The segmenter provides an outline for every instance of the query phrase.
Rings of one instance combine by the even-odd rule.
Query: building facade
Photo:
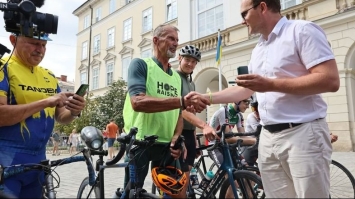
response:
[[[74,87],[75,87],[75,83],[70,81],[67,81],[67,77],[66,75],[62,75],[59,77],[57,77],[59,86],[62,92],[70,92],[74,93],[75,92]]]
[[[179,39],[180,47],[189,44],[199,47],[202,52],[202,60],[196,67],[193,77],[198,92],[204,93],[208,91],[214,92],[219,90],[219,71],[215,63],[217,39],[217,30],[221,29],[223,51],[221,61],[222,81],[222,89],[230,86],[227,81],[234,81],[239,66],[247,66],[249,62],[251,53],[258,40],[258,35],[248,35],[248,30],[242,23],[240,7],[240,0],[122,0],[88,0],[73,12],[79,19],[79,24],[77,38],[77,45],[81,47],[77,49],[76,75],[76,89],[82,83],[90,83],[90,91],[95,95],[102,95],[112,81],[121,78],[126,80],[128,66],[132,58],[139,57],[148,57],[152,55],[152,30],[158,25],[164,23],[175,25],[179,28]],[[322,94],[328,106],[327,121],[332,132],[339,135],[339,140],[333,145],[336,151],[354,151],[355,147],[355,47],[354,43],[355,39],[355,0],[281,0],[282,8],[282,15],[290,19],[299,19],[312,21],[321,26],[325,32],[335,55],[341,81],[339,92]],[[211,114],[220,106],[216,105],[197,115],[204,120],[208,120]],[[171,63],[175,69],[178,65],[177,60],[172,59]]]
[[[77,45],[81,47],[77,49],[76,76],[76,88],[82,83],[90,83],[90,90],[94,95],[103,95],[112,81],[120,79],[126,80],[130,61],[135,57],[148,57],[152,56],[152,31],[156,25],[170,21],[173,25],[177,25],[176,23],[177,1],[166,1],[158,0],[154,1],[142,0],[89,0],[73,12],[79,19],[79,27],[77,37]],[[168,15],[164,15],[161,11],[168,9]]]

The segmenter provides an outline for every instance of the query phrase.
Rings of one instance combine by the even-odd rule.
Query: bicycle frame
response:
[[[99,151],[92,151],[91,155],[99,155],[99,158],[96,162],[96,168],[97,174],[95,182],[92,186],[88,195],[90,195],[93,190],[95,186],[95,185],[99,187],[99,197],[103,199],[105,198],[104,183],[104,170],[108,168],[118,168],[125,167],[129,164],[127,163],[119,163],[112,165],[104,165],[103,156],[107,156],[108,154],[107,150],[101,150]]]
[[[201,146],[201,144],[200,138],[201,137],[197,136],[197,140],[199,145],[200,146],[202,147],[200,147],[195,150],[200,150],[201,152],[201,156],[197,162],[196,165],[197,168],[199,168],[201,163],[202,163],[203,172],[205,173],[207,172],[206,165],[204,158],[206,157],[210,157],[207,155],[203,155],[203,151],[202,151],[205,147],[206,149],[206,146]]]
[[[212,150],[218,146],[218,145],[222,146],[223,162],[216,173],[214,177],[211,181],[207,187],[203,192],[201,198],[209,198],[213,192],[219,189],[223,182],[223,180],[226,174],[228,175],[228,179],[231,185],[233,193],[236,199],[237,197],[238,199],[237,189],[234,183],[234,178],[233,174],[236,170],[233,163],[230,152],[229,145],[225,140],[225,136],[224,132],[227,124],[223,124],[221,130],[222,135],[220,143],[215,143],[214,146],[207,150]]]
[[[136,196],[140,196],[145,190],[137,185],[138,181],[137,169],[135,161],[131,161],[135,159],[135,152],[141,147],[137,146],[136,146],[129,151],[129,158],[130,160],[128,164],[129,168],[129,179],[130,179],[127,185],[124,189],[124,196],[123,196],[120,198],[127,197],[127,193],[129,197],[130,198],[136,198]],[[135,140],[135,136],[133,137],[132,137],[130,145],[128,148],[130,149],[132,147],[130,147]],[[152,145],[155,143],[153,142],[149,143]],[[157,199],[161,197],[156,196]],[[134,192],[133,192],[130,190],[134,190]],[[146,145],[149,147],[149,144]]]
[[[90,178],[92,179],[94,173],[93,169],[92,164],[87,155],[89,150],[85,149],[81,152],[85,155],[81,156],[77,156],[50,161],[48,160],[44,160],[42,161],[38,164],[26,164],[7,166],[2,169],[1,170],[0,177],[0,182],[3,180],[15,175],[27,172],[27,171],[36,170],[42,170],[45,174],[45,179],[44,183],[45,189],[44,193],[46,197],[52,199],[56,198],[56,194],[54,190],[53,179],[53,178],[51,174],[51,167],[67,164],[75,162],[84,161],[86,162]],[[2,189],[2,185],[0,184],[0,190]]]

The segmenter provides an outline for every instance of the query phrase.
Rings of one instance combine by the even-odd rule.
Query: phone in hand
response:
[[[241,66],[237,68],[238,75],[248,74],[248,66]]]
[[[80,96],[84,96],[86,92],[89,87],[89,85],[87,84],[81,84],[79,88],[78,89],[75,94],[79,95]]]

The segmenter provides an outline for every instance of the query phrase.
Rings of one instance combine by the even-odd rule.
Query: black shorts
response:
[[[185,146],[187,150],[187,156],[185,162],[183,162],[183,154],[180,158],[180,161],[181,167],[184,171],[187,167],[187,171],[189,171],[187,166],[193,166],[195,160],[196,154],[196,142],[195,138],[194,133],[195,130],[183,130],[182,133],[185,139]]]

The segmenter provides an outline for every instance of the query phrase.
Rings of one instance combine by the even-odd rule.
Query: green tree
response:
[[[92,114],[92,122],[98,125],[97,127],[104,128],[105,128],[110,119],[114,119],[115,122],[122,128],[124,123],[123,120],[123,110],[127,89],[127,85],[125,81],[121,79],[118,80],[113,82],[109,87],[108,91],[102,96],[97,98],[97,107],[96,112]]]
[[[86,106],[82,112],[80,117],[75,120],[70,124],[64,125],[56,123],[55,128],[61,132],[63,132],[68,135],[75,128],[79,132],[86,126],[94,126],[99,129],[104,129],[108,123],[110,119],[114,119],[116,123],[122,128],[123,126],[123,108],[126,94],[126,90],[127,86],[125,80],[119,79],[121,80],[114,81],[109,87],[107,92],[102,96],[95,96],[90,92],[86,97]]]

